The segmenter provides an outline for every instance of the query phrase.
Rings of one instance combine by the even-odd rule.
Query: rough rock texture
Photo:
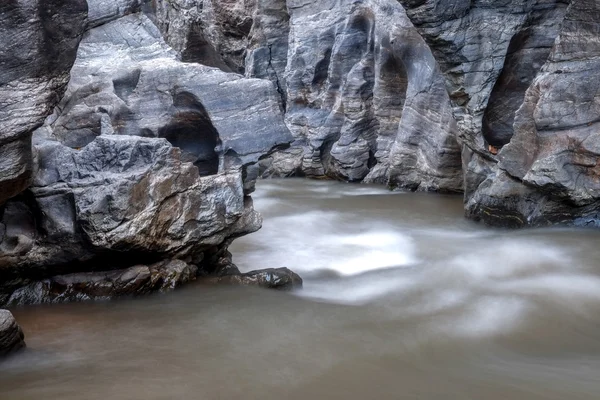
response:
[[[229,19],[218,18],[212,1],[177,0],[156,5],[156,16],[163,34],[184,58],[211,65],[231,64],[233,51],[220,52],[215,49],[232,49],[235,42],[244,47],[245,59],[234,62],[247,76],[270,80],[279,92],[287,123],[296,139],[292,147],[272,155],[261,162],[263,176],[286,176],[296,174],[318,177],[322,176],[351,181],[368,181],[421,190],[461,191],[462,183],[460,149],[456,141],[449,100],[432,54],[399,5],[389,0],[335,1],[260,0],[241,2],[217,2],[228,11]]]
[[[226,252],[231,240],[261,227],[249,197],[257,177],[300,175],[382,183],[411,190],[464,191],[467,216],[497,225],[518,226],[561,222],[600,226],[600,3],[596,0],[154,0],[53,0],[3,3],[0,7],[0,32],[5,43],[0,52],[0,305],[26,284],[21,298],[42,300],[63,294],[104,297],[123,279],[135,286],[146,273],[130,279],[130,271],[175,260],[196,269],[203,279],[274,286],[295,285],[296,277],[284,269],[241,275]],[[139,288],[159,288],[146,280]],[[194,273],[179,274],[181,281]]]
[[[298,157],[299,169],[310,176],[328,176],[350,181],[374,181],[412,189],[460,191],[462,183],[460,153],[454,134],[450,106],[443,82],[431,53],[398,4],[390,1],[323,1],[303,2],[290,0],[287,4],[290,15],[290,26],[288,60],[286,71],[287,93],[287,123],[304,150]]]
[[[232,239],[256,230],[261,226],[260,216],[254,211],[249,196],[259,171],[256,164],[261,157],[293,140],[280,112],[278,93],[268,80],[250,79],[198,64],[183,63],[165,43],[156,27],[139,9],[137,2],[115,2],[90,1],[92,15],[90,29],[82,40],[67,91],[53,113],[34,135],[34,147],[38,155],[38,171],[29,189],[6,203],[0,211],[0,303],[8,301],[14,289],[35,281],[37,289],[51,285],[54,275],[90,271],[103,271],[98,278],[89,275],[91,287],[76,285],[84,298],[97,289],[93,282],[117,279],[105,271],[175,259],[210,270],[205,258],[224,250]],[[20,301],[47,301],[48,294],[24,296]],[[75,297],[73,289],[65,289],[70,297]]]
[[[163,292],[171,290],[196,278],[197,267],[178,260],[167,262],[162,262],[148,266],[139,265],[120,270],[100,272],[77,273],[65,275],[55,276],[45,280],[35,282],[20,288],[13,292],[7,302],[10,305],[53,303],[93,300],[103,300],[123,296],[136,296],[143,295],[153,292]]]
[[[213,284],[255,286],[264,288],[282,290],[287,291],[302,288],[302,280],[300,276],[287,268],[278,268],[276,269],[271,269],[257,270],[242,274],[233,274],[206,278],[202,278],[201,282]]]
[[[252,27],[256,0],[174,0],[170,1],[152,1],[155,21],[163,33],[168,44],[180,53],[183,61],[196,62],[219,68],[228,72],[244,73],[245,65],[244,61],[248,45],[248,36]]]
[[[12,314],[7,310],[0,309],[0,357],[7,355],[25,347],[24,335],[22,330],[15,320]]]
[[[83,32],[87,13],[87,5],[85,0],[33,0],[29,1],[1,1],[0,6],[0,203],[24,190],[29,184],[34,170],[34,164],[31,143],[32,132],[40,126],[59,100],[69,80],[69,72],[74,61],[79,41]]]
[[[599,224],[598,214],[600,182],[598,135],[600,11],[600,4],[593,0],[559,1],[555,0],[491,2],[487,1],[452,1],[434,0],[422,2],[403,1],[409,15],[430,46],[444,74],[458,123],[460,140],[464,147],[466,210],[468,216],[498,225],[517,226],[554,223]],[[496,156],[488,151],[488,145],[498,148],[505,146]]]

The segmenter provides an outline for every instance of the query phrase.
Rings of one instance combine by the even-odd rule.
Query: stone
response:
[[[105,300],[117,297],[145,295],[152,292],[163,292],[170,291],[196,278],[197,267],[178,260],[163,262],[147,266],[139,265],[124,269],[98,272],[77,273],[56,276],[21,287],[12,293],[7,303],[12,305],[73,302],[95,300]]]
[[[200,282],[204,283],[215,284],[255,286],[263,288],[288,291],[301,288],[302,286],[302,278],[292,271],[287,268],[280,268],[274,269],[267,269],[257,270],[242,274],[234,274],[219,276],[214,276],[201,278]]]
[[[78,44],[84,31],[87,14],[87,5],[85,0],[34,0],[30,1],[3,1],[0,5],[0,128],[0,205],[10,198],[23,191],[30,184],[35,169],[34,156],[31,144],[32,132],[41,125],[61,98],[69,80],[69,72],[75,60]]]
[[[517,227],[531,225],[570,224],[599,226],[600,179],[597,126],[598,105],[599,57],[598,32],[600,28],[600,5],[595,0],[573,0],[569,2],[557,0],[531,1],[514,0],[505,2],[428,0],[424,2],[401,0],[409,16],[431,48],[445,76],[459,130],[458,138],[463,148],[466,216],[495,225]]]
[[[2,357],[19,350],[25,348],[24,335],[22,329],[17,323],[10,311],[2,309],[0,309],[0,357]]]
[[[167,43],[180,54],[183,61],[200,63],[206,65],[216,67],[228,72],[244,73],[244,62],[248,45],[248,36],[253,24],[253,17],[256,1],[252,0],[173,0],[162,2],[152,2],[153,16],[157,25],[163,33]]]
[[[311,177],[325,177],[356,182],[376,182],[413,190],[460,192],[462,187],[461,159],[449,98],[433,55],[398,3],[389,1],[290,1],[286,3],[289,14],[288,55],[283,82],[286,87],[286,121],[296,139],[289,150],[284,150],[273,156],[270,167],[265,166],[264,176],[286,176],[297,173]],[[251,61],[256,49],[247,59]]]
[[[0,216],[0,294],[12,293],[19,287],[61,275],[93,270],[124,269],[140,263],[149,264],[160,261],[179,260],[195,265],[202,263],[205,256],[223,248],[230,239],[255,231],[261,226],[261,218],[253,209],[250,195],[258,175],[256,163],[271,151],[286,146],[293,140],[280,112],[278,95],[270,82],[241,76],[202,65],[181,62],[149,18],[135,8],[119,7],[97,11],[105,2],[94,2],[94,22],[80,45],[67,90],[54,112],[34,135],[33,143],[38,157],[39,167],[31,186],[6,204]]]

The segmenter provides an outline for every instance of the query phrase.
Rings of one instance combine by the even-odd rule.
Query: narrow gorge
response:
[[[0,307],[26,315],[35,305],[135,297],[194,284],[211,294],[214,286],[234,286],[243,297],[248,285],[290,291],[305,300],[361,305],[374,289],[382,296],[435,282],[440,260],[422,246],[445,249],[449,242],[470,253],[467,237],[489,250],[474,257],[489,258],[518,275],[547,264],[562,274],[566,258],[544,258],[548,248],[537,248],[539,259],[526,260],[522,270],[495,260],[514,250],[504,232],[547,246],[564,253],[561,229],[582,240],[583,252],[573,258],[595,283],[593,246],[600,224],[600,0],[10,0],[0,3]],[[24,348],[24,333],[9,310],[0,310],[0,356]],[[396,278],[364,277],[340,281],[344,277],[422,265],[428,279],[400,285]],[[432,290],[454,296],[453,277]],[[448,266],[463,264],[459,254],[447,248]],[[505,279],[501,272],[489,272],[485,279]],[[454,232],[444,240],[438,230]],[[471,288],[481,292],[481,281]]]

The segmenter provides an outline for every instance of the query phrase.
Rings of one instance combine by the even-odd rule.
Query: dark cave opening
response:
[[[215,149],[220,143],[218,132],[212,124],[207,114],[196,111],[186,111],[177,113],[168,125],[162,128],[159,132],[159,136],[168,140],[172,145],[181,149],[184,160],[193,163],[198,169],[201,176],[213,175],[218,173],[219,165],[219,155]]]

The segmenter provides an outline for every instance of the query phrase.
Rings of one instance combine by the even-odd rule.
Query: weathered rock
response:
[[[252,27],[256,0],[173,0],[171,1],[156,1],[152,3],[155,21],[163,33],[166,41],[171,46],[180,54],[183,61],[196,62],[206,65],[216,67],[228,72],[244,73],[245,65],[244,61],[248,45],[248,36]]]
[[[257,172],[256,161],[276,148],[293,140],[279,110],[279,97],[270,82],[229,73],[197,64],[182,63],[164,42],[157,28],[141,13],[128,14],[118,7],[114,13],[106,12],[108,22],[100,23],[88,32],[80,46],[67,91],[54,113],[33,137],[39,160],[39,170],[30,189],[7,203],[0,217],[0,293],[6,294],[21,286],[60,274],[125,268],[141,263],[148,264],[161,260],[180,259],[195,265],[202,263],[205,253],[213,253],[234,238],[256,230],[261,226],[260,216],[253,210],[251,198],[245,196],[252,191]]]
[[[53,136],[64,145],[74,148],[84,147],[98,135],[132,135],[167,138],[172,144],[180,148],[201,170],[204,175],[217,172],[220,159],[226,158],[225,163],[247,165],[254,163],[274,147],[288,144],[292,139],[279,110],[277,93],[267,81],[255,79],[249,79],[197,64],[183,63],[177,60],[175,52],[164,43],[157,29],[144,14],[137,13],[120,18],[91,30],[81,44],[68,89],[50,126]],[[221,170],[229,167],[221,165]]]
[[[598,224],[599,187],[597,120],[599,59],[598,40],[600,4],[593,0],[553,0],[527,1],[515,0],[506,2],[429,0],[424,2],[402,1],[413,22],[431,47],[444,74],[458,123],[465,168],[465,199],[467,216],[497,225],[517,226],[556,223]],[[505,146],[496,156],[496,149]]]
[[[84,29],[87,12],[86,0],[33,0],[31,1],[3,1],[0,5],[0,183],[0,204],[24,190],[30,183],[34,168],[31,140],[32,131],[40,126],[59,100],[69,80],[69,71],[75,59],[78,44]]]
[[[114,260],[115,268],[128,263],[133,264],[135,259],[180,258],[196,262],[201,261],[205,250],[218,246],[229,237],[235,237],[258,229],[261,224],[260,216],[253,210],[251,201],[244,198],[241,171],[237,170],[201,177],[193,164],[183,161],[181,151],[173,147],[164,139],[127,136],[100,136],[80,151],[56,143],[47,142],[40,148],[41,172],[28,197],[11,201],[6,206],[3,222],[6,227],[0,258],[0,273],[2,286],[12,287],[53,274],[79,270],[86,267],[77,261],[91,263],[88,268],[102,268],[102,264]]]
[[[443,78],[439,73],[433,56],[398,4],[389,0],[300,2],[293,0],[260,0],[241,3],[237,1],[226,2],[177,0],[155,4],[156,18],[165,38],[188,60],[220,67],[233,64],[247,76],[270,80],[280,95],[287,122],[296,140],[291,148],[280,151],[261,162],[261,176],[287,176],[295,174],[317,177],[325,175],[336,179],[387,183],[392,186],[423,190],[461,191],[462,183],[460,151],[455,139],[455,126]],[[246,55],[231,62],[233,53]]]
[[[302,280],[300,276],[287,268],[278,268],[276,269],[267,269],[252,271],[242,274],[234,274],[219,276],[215,276],[200,278],[200,281],[204,283],[216,284],[237,285],[254,286],[271,289],[284,290],[290,290],[297,289],[302,287]]]
[[[521,225],[538,225],[552,223],[574,223],[584,225],[600,225],[600,81],[600,5],[597,1],[573,0],[569,6],[559,34],[547,61],[525,94],[523,103],[516,113],[514,123],[514,135],[509,143],[498,155],[498,171],[484,181],[467,204],[467,214],[488,221],[492,218],[500,219],[505,214],[517,216]],[[523,193],[514,201],[507,201],[516,191]],[[501,190],[498,181],[503,181],[506,190]]]
[[[286,176],[298,171],[309,176],[327,176],[342,180],[378,182],[418,190],[460,191],[462,186],[460,151],[456,140],[449,99],[435,61],[428,47],[412,25],[399,4],[388,0],[350,1],[302,1],[288,0],[287,4],[290,20],[287,67],[285,71],[286,101],[286,120],[296,139],[291,149],[282,151],[272,158],[272,164],[264,163],[265,175]],[[252,52],[248,61],[259,49]]]
[[[139,265],[120,270],[98,272],[78,273],[56,276],[21,287],[12,293],[7,303],[13,305],[68,302],[94,300],[105,300],[117,297],[144,295],[153,292],[163,292],[172,290],[179,286],[196,279],[197,267],[178,260],[168,262],[162,262],[148,266]]]
[[[17,351],[25,347],[24,336],[22,329],[17,323],[10,311],[6,310],[0,309],[0,357],[5,356],[10,353]]]

